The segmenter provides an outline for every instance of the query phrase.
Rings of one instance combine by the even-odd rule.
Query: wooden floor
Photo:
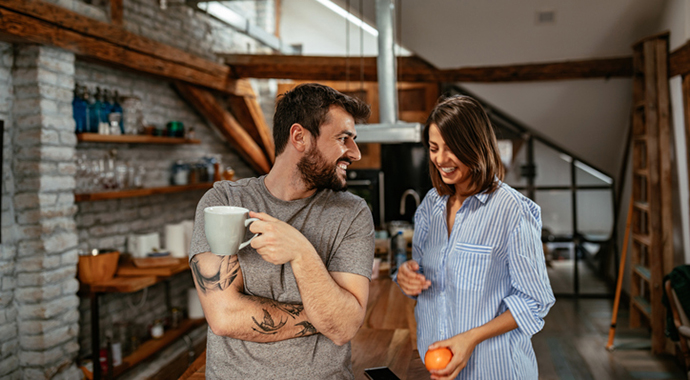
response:
[[[554,293],[558,295],[575,294],[574,275],[574,260],[564,260],[562,261],[553,261],[547,269],[548,276]],[[615,290],[609,287],[606,282],[600,279],[585,262],[579,260],[578,264],[579,294],[596,295],[606,296],[607,295],[613,295]]]
[[[544,329],[532,338],[538,363],[540,379],[549,380],[632,380],[687,379],[673,356],[668,355],[654,356],[649,349],[649,337],[645,329],[630,330],[627,326],[628,313],[624,307],[618,313],[618,327],[613,352],[605,348],[607,341],[612,311],[612,299],[587,299],[559,298],[546,318]],[[371,281],[367,313],[364,324],[352,342],[353,369],[356,380],[366,380],[363,370],[370,367],[387,366],[402,380],[425,380],[429,378],[416,349],[416,330],[413,311],[414,301],[404,296],[388,277]],[[198,359],[181,379],[204,379],[205,356]]]
[[[564,298],[557,301],[545,320],[545,328],[532,339],[539,366],[540,379],[594,379],[598,380],[621,379],[651,380],[656,379],[687,379],[675,358],[670,355],[653,356],[649,348],[650,342],[646,329],[629,330],[627,309],[621,308],[618,315],[618,325],[614,342],[614,350],[610,352],[604,348],[607,342],[612,310],[612,299],[580,299]]]

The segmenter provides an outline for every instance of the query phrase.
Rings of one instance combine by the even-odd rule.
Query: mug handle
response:
[[[255,235],[245,242],[241,243],[238,249],[239,250],[245,247],[250,244],[253,239],[259,235],[260,234],[255,234]],[[261,219],[255,218],[247,218],[244,223],[245,227],[246,227],[250,226],[248,225],[255,221],[259,221]]]

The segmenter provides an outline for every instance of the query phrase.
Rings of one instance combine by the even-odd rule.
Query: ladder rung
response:
[[[632,304],[635,306],[649,319],[651,319],[651,306],[649,302],[644,298],[640,296],[634,296]]]
[[[651,280],[651,274],[650,269],[642,265],[637,264],[639,265],[635,265],[634,270],[635,274],[636,273],[642,278],[648,282],[652,281]]]
[[[633,140],[637,142],[642,141],[647,141],[647,135],[645,134],[635,134],[637,135],[633,135]]]
[[[649,247],[651,246],[651,240],[649,235],[645,235],[633,233],[633,240],[637,241],[637,242],[646,246]]]
[[[648,212],[649,212],[649,205],[647,202],[639,201],[635,201],[634,203],[634,207],[640,210],[642,210]]]
[[[641,176],[647,177],[649,174],[649,173],[648,169],[644,168],[646,169],[635,169],[634,172],[636,175]]]

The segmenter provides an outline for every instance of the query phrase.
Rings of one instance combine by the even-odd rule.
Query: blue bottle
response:
[[[73,111],[73,117],[75,121],[75,133],[83,133],[87,131],[86,127],[87,123],[86,114],[87,104],[83,97],[83,90],[77,83],[75,86],[74,95],[72,103]]]
[[[99,133],[100,129],[101,115],[100,117],[102,105],[101,100],[101,92],[100,87],[97,87],[92,102],[90,102],[87,109],[89,114],[88,120],[89,120],[88,130],[92,133]]]
[[[113,106],[110,102],[110,97],[108,89],[103,89],[103,95],[101,101],[100,122],[104,123],[110,127],[109,115]]]

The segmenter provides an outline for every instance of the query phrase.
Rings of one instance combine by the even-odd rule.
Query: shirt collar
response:
[[[465,201],[466,201],[472,198],[475,198],[483,204],[485,204],[490,196],[488,189],[481,192],[468,197]],[[445,196],[439,197],[438,204],[443,206],[444,208],[447,203],[448,197],[450,196],[446,195]],[[496,178],[496,180],[498,183],[498,187],[502,186],[502,181],[501,181]]]

